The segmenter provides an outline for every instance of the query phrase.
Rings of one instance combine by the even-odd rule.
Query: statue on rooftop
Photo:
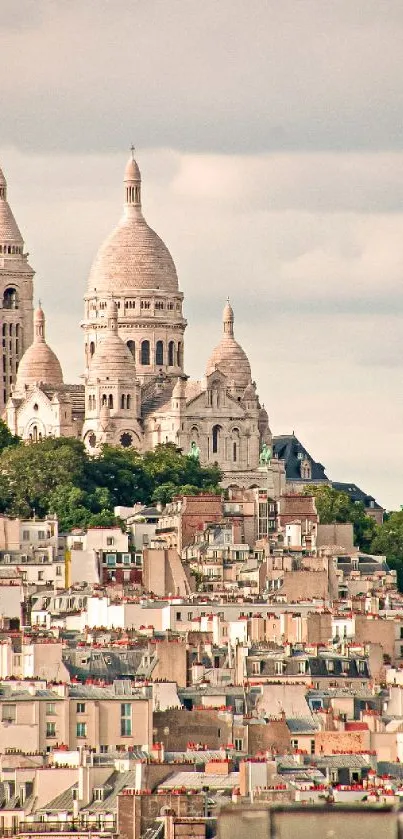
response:
[[[261,449],[259,460],[259,464],[267,467],[270,463],[272,458],[272,451],[271,447],[266,444],[268,443],[263,443]]]

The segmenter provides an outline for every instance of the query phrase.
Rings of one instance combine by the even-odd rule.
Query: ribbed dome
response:
[[[126,166],[124,179],[125,193],[125,205],[123,218],[101,247],[91,268],[88,284],[88,292],[119,294],[128,293],[135,295],[137,291],[157,289],[170,292],[178,291],[178,280],[175,266],[171,256],[163,241],[146,223],[141,210],[141,178],[138,166],[134,159],[130,158]]]
[[[116,334],[109,333],[101,339],[96,348],[90,364],[89,373],[89,379],[93,379],[100,378],[104,379],[107,377],[111,378],[131,377],[134,379],[136,374],[135,363],[132,354],[122,339]]]
[[[45,316],[40,306],[34,314],[34,341],[26,351],[23,356],[19,364],[17,376],[16,389],[21,391],[24,387],[41,383],[51,385],[58,386],[63,384],[63,376],[60,362],[55,354],[45,341]]]
[[[214,350],[209,359],[206,370],[206,374],[210,375],[217,367],[231,382],[232,380],[237,388],[246,388],[251,381],[251,370],[248,358],[242,348],[234,338],[233,329],[234,318],[233,311],[228,301],[224,309],[223,316],[223,323],[224,333],[220,342]]]
[[[107,332],[98,344],[96,348],[90,364],[88,380],[90,382],[99,379],[111,378],[111,381],[122,378],[127,379],[134,380],[136,376],[135,362],[132,354],[125,343],[119,336],[117,330],[117,307],[115,301],[111,300],[108,302],[107,313],[108,325]]]

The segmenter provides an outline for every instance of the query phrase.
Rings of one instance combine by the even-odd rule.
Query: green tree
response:
[[[374,519],[367,515],[364,506],[361,502],[353,502],[347,494],[327,485],[319,485],[305,488],[305,494],[314,494],[320,524],[330,524],[335,522],[344,523],[349,522],[353,524],[355,544],[363,551],[370,551],[377,527]]]
[[[0,511],[12,516],[31,517],[34,513],[42,517],[52,512],[58,516],[61,530],[69,530],[75,527],[108,526],[117,523],[113,508],[118,505],[131,506],[137,502],[147,504],[152,501],[165,503],[178,493],[195,494],[204,491],[216,491],[221,475],[216,467],[203,468],[198,461],[184,455],[172,444],[158,446],[156,450],[143,455],[134,449],[124,449],[104,446],[99,457],[89,458],[81,441],[68,438],[49,438],[40,442],[27,445],[9,445],[0,454]]]
[[[0,453],[8,447],[17,445],[21,442],[19,437],[12,434],[5,423],[0,419]]]
[[[403,592],[403,510],[389,513],[382,525],[378,526],[377,530],[372,542],[372,552],[385,555],[390,568],[397,571],[397,582],[399,591]]]
[[[201,489],[205,489],[218,486],[221,477],[221,473],[218,467],[203,467],[198,460],[183,454],[180,449],[172,443],[157,446],[154,450],[145,453],[143,459],[145,471],[153,485],[153,489],[164,484],[172,483],[178,488],[186,485]]]
[[[105,445],[100,456],[96,458],[88,459],[85,468],[85,485],[89,493],[95,493],[101,486],[109,491],[109,504],[112,509],[115,505],[130,506],[137,502],[147,504],[151,497],[153,485],[149,477],[145,472],[142,455],[135,448],[126,449],[116,448]]]
[[[11,515],[29,517],[36,513],[39,517],[48,514],[50,493],[55,489],[67,483],[80,486],[84,477],[84,469],[86,457],[83,444],[78,440],[66,438],[48,438],[42,442],[8,447],[0,454],[0,473],[8,483],[11,497],[6,511]]]

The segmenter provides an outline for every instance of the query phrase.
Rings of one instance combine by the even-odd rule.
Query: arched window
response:
[[[128,342],[127,340],[127,346],[129,349],[134,359],[135,357],[135,343],[133,340],[129,340]]]
[[[221,427],[219,425],[215,425],[212,430],[212,452],[213,454],[218,453],[220,438]]]
[[[237,444],[234,440],[233,445],[233,461],[236,462],[237,460]]]
[[[90,344],[90,356],[92,357],[94,355],[95,349],[95,345],[94,341],[91,341]]]
[[[102,406],[107,406],[107,396],[108,395],[104,394],[102,396]]]
[[[182,342],[178,342],[177,355],[177,363],[178,367],[182,367],[182,360],[183,362],[182,355],[183,355]]]
[[[113,409],[113,398],[112,394],[109,394],[108,405],[109,408],[112,409]]]
[[[125,409],[125,396],[123,393],[121,396],[121,409]]]
[[[126,398],[126,405],[127,409],[130,409],[131,405],[131,397],[129,393]]]
[[[163,342],[160,340],[156,342],[156,344],[155,361],[156,365],[163,365],[164,363],[164,351]]]
[[[17,291],[14,287],[10,287],[5,289],[3,296],[3,309],[18,309],[18,296]]]
[[[168,366],[174,366],[175,345],[173,341],[170,341],[168,347]]]
[[[150,341],[146,340],[142,342],[141,347],[141,364],[144,365],[149,365],[150,363]]]

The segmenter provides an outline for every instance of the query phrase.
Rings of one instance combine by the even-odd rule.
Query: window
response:
[[[102,745],[101,743],[100,748],[100,753],[103,754],[108,752],[108,745]]]
[[[45,531],[41,530],[39,530],[38,533],[38,539],[42,541],[45,539]]]
[[[116,565],[116,554],[107,554],[106,558],[106,562],[108,567],[115,567]]]
[[[252,663],[252,674],[255,675],[260,675],[261,670],[260,663],[261,665],[260,661],[255,661],[253,662]]]
[[[108,536],[106,540],[107,544],[107,546],[113,546],[114,544],[114,537],[112,536]]]
[[[149,365],[150,363],[150,341],[146,340],[142,342],[141,347],[141,364],[144,365]]]
[[[131,563],[131,558],[130,554],[126,553],[122,555],[123,563],[125,565],[130,565]]]
[[[97,801],[103,801],[104,797],[104,792],[103,788],[95,788],[94,791],[94,800]]]
[[[62,576],[62,566],[58,565],[57,567],[56,565],[56,576]]]
[[[44,571],[40,570],[38,572],[38,581],[43,581],[44,579]]]
[[[181,621],[181,612],[177,611],[179,612],[176,612],[176,621]]]
[[[87,736],[87,724],[84,722],[78,722],[76,725],[76,734],[77,738],[83,738]]]
[[[76,713],[79,714],[85,713],[85,703],[81,702],[78,702],[76,706]]]
[[[56,736],[56,726],[55,722],[51,722],[47,721],[46,724],[46,737],[50,738],[51,736],[52,738]]]
[[[56,707],[54,702],[51,702],[46,704],[46,715],[55,715],[56,713]]]
[[[2,722],[16,722],[16,704],[2,704]]]
[[[311,755],[314,755],[315,753],[315,740],[313,739],[311,739],[310,744],[310,751]]]
[[[164,363],[164,353],[163,342],[161,341],[157,341],[156,344],[156,350],[155,359],[156,365],[163,365]]]
[[[296,739],[292,739],[291,742],[291,747],[294,749],[298,749],[298,740]]]
[[[174,366],[175,345],[173,341],[170,341],[168,347],[168,366]]]
[[[278,675],[282,675],[283,673],[283,662],[281,661],[275,661],[275,674]]]
[[[235,738],[234,744],[235,746],[235,750],[238,751],[242,751],[243,749],[243,739],[241,738]]]
[[[213,454],[218,453],[220,434],[221,429],[219,425],[215,425],[212,430],[212,450]]]
[[[127,342],[127,346],[131,353],[134,359],[135,357],[135,343],[132,339]]]
[[[23,530],[23,534],[22,537],[23,541],[29,541],[30,535],[30,531],[28,530]]]
[[[121,737],[127,737],[132,735],[132,708],[131,703],[121,703]]]

